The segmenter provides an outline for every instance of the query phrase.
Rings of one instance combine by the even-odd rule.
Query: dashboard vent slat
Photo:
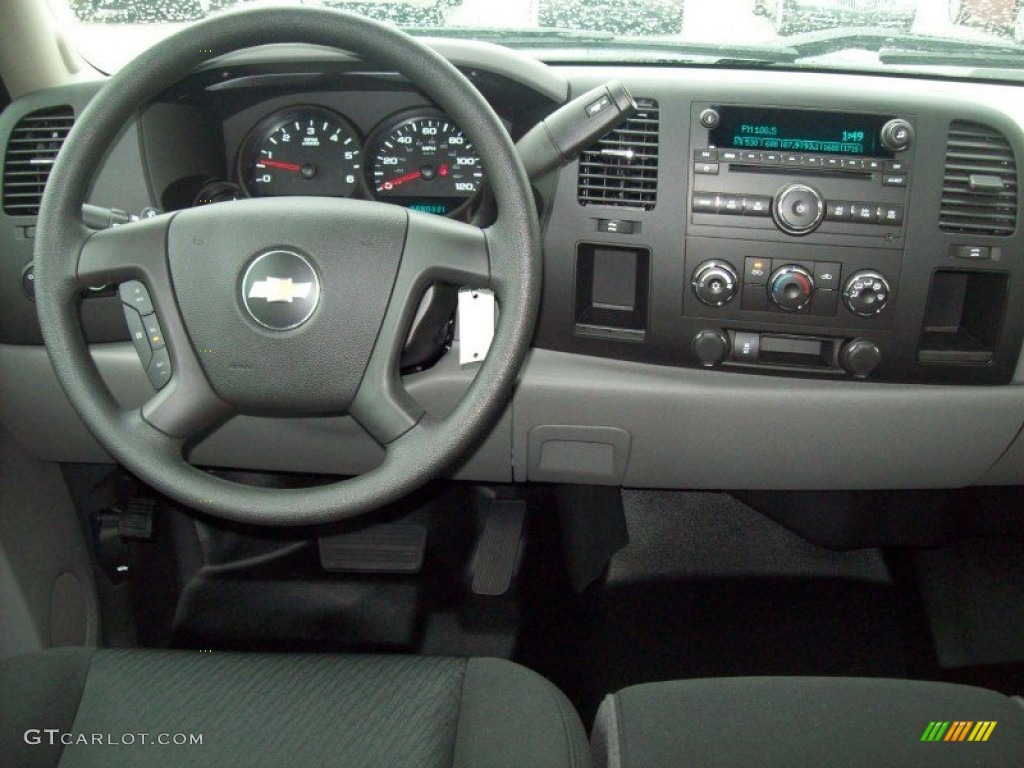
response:
[[[581,205],[603,205],[638,208],[648,210],[655,208],[657,199],[659,149],[659,107],[656,101],[649,99],[636,99],[638,109],[623,125],[608,134],[582,153],[579,163],[578,200]]]
[[[21,118],[10,133],[4,157],[3,182],[3,210],[7,215],[34,216],[38,214],[39,206],[52,166],[74,122],[74,114],[71,106],[60,106],[34,112]]]
[[[1002,236],[1012,235],[1016,229],[1018,202],[1017,170],[1013,151],[1005,137],[992,127],[965,121],[953,121],[949,128],[939,221],[940,229],[947,232],[981,235]],[[971,188],[971,176],[994,176],[1002,181],[1002,190],[993,191]]]

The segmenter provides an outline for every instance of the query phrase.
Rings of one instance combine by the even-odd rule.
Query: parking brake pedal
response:
[[[472,562],[472,576],[471,589],[474,594],[485,596],[501,596],[508,592],[512,585],[519,562],[522,537],[526,513],[526,502],[510,500],[495,500],[488,511]]]
[[[354,532],[319,538],[319,551],[322,568],[332,572],[380,573],[417,573],[422,569],[426,547],[427,531],[425,526],[404,523],[378,525]]]

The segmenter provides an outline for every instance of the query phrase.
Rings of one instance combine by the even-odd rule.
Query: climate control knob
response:
[[[890,287],[886,278],[878,271],[864,270],[855,273],[849,277],[844,286],[843,293],[844,303],[851,312],[861,317],[872,317],[883,311],[890,298]]]
[[[797,312],[807,307],[813,297],[814,289],[814,280],[810,273],[804,268],[797,265],[789,264],[776,269],[771,275],[768,282],[768,293],[772,302],[785,311]]]
[[[714,367],[723,362],[729,355],[731,348],[729,337],[723,332],[719,330],[704,330],[695,335],[691,343],[691,350],[694,356],[703,367]]]
[[[700,301],[709,306],[723,306],[736,296],[738,289],[738,277],[734,268],[729,263],[714,260],[701,263],[694,271],[691,284],[695,294]]]
[[[810,186],[795,183],[785,186],[776,193],[772,210],[773,217],[778,228],[790,235],[803,235],[812,232],[822,222],[825,211],[825,203],[820,193]]]

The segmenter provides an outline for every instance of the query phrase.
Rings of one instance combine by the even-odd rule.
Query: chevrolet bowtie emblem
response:
[[[293,302],[295,298],[304,299],[308,298],[313,288],[313,282],[295,282],[290,278],[283,278],[270,277],[253,283],[248,294],[248,298],[264,298],[268,303],[277,302]]]

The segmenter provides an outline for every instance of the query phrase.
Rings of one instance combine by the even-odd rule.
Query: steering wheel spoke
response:
[[[118,283],[133,279],[142,279],[152,291],[169,295],[171,288],[167,260],[167,232],[174,214],[168,214],[94,232],[87,236],[80,250],[76,272],[78,281],[84,286],[111,283]]]
[[[381,444],[388,445],[416,426],[424,416],[424,410],[404,389],[399,376],[399,361],[412,318],[427,287],[436,282],[476,288],[489,288],[491,282],[486,232],[470,225],[435,216],[410,212],[406,242],[389,304],[359,390],[350,408],[350,413]]]

